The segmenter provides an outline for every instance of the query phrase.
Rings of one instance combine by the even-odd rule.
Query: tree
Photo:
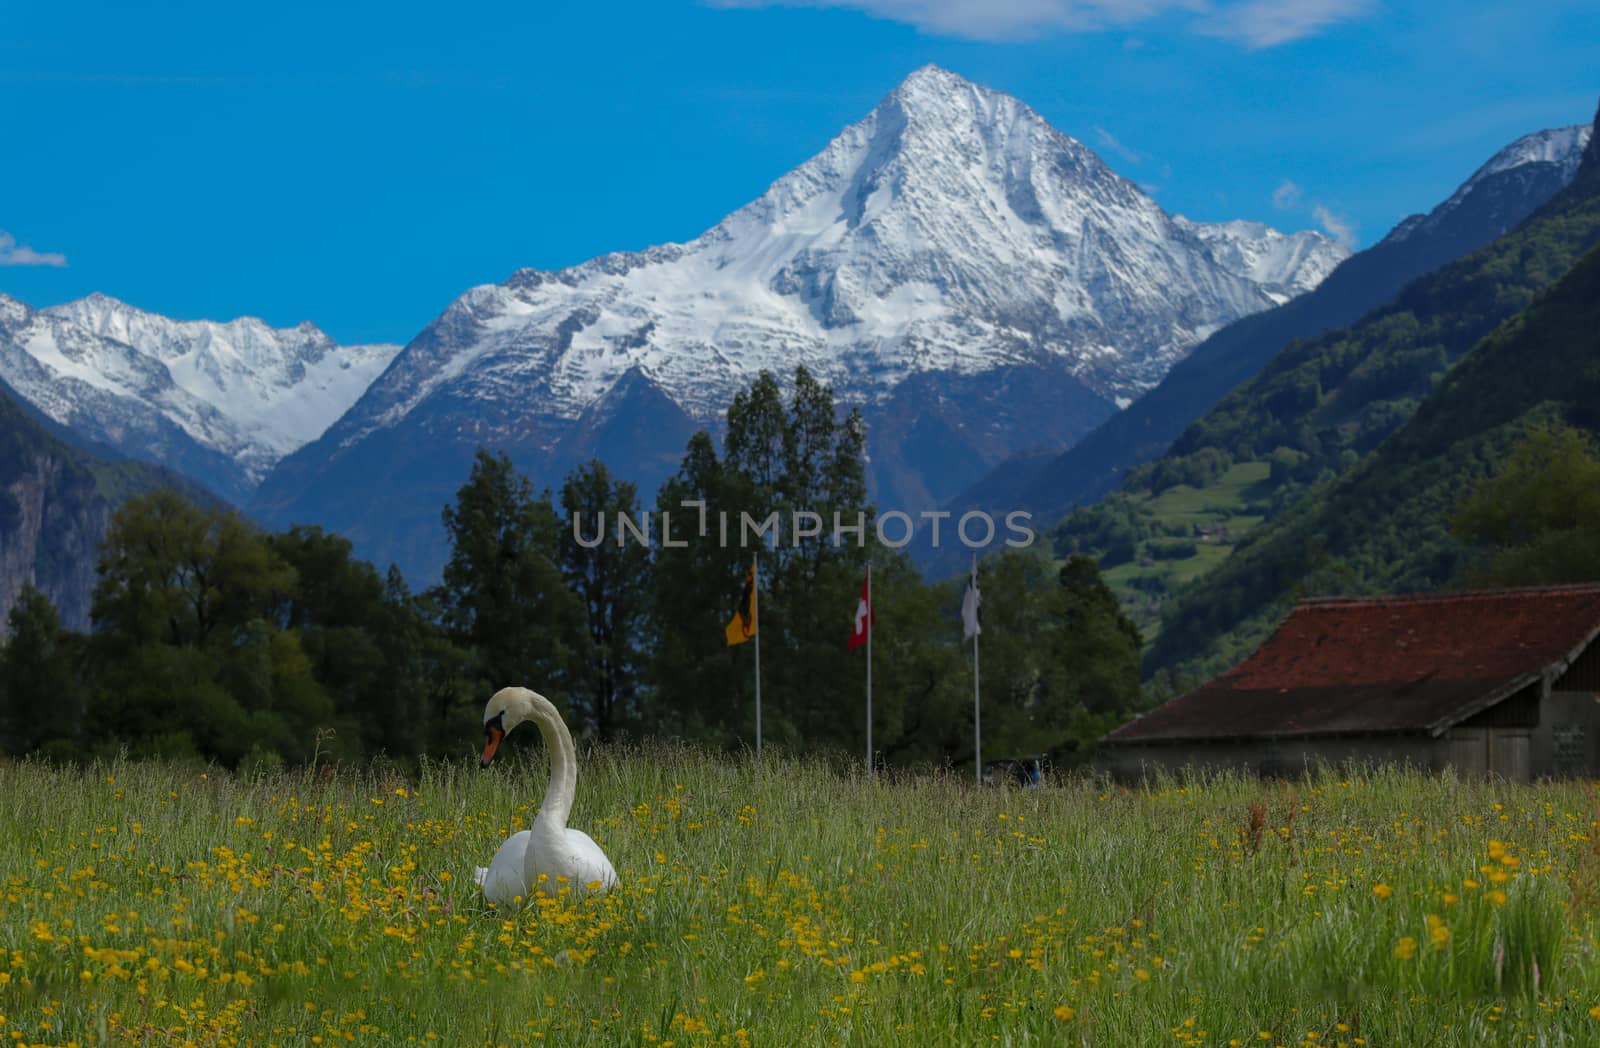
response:
[[[619,516],[639,521],[639,504],[634,484],[612,479],[604,464],[596,460],[575,469],[564,481],[560,503],[570,525],[561,531],[561,570],[568,586],[583,603],[587,626],[584,645],[572,671],[575,704],[602,740],[612,740],[623,726],[637,722],[643,635],[649,598],[649,549],[623,528]]]
[[[1139,700],[1140,654],[1143,642],[1138,628],[1127,616],[1091,558],[1079,555],[1070,557],[1058,572],[1059,592],[1052,640],[1061,660],[1061,671],[1071,680],[1071,687],[1057,689],[1062,695],[1072,695],[1088,713],[1122,716],[1136,708]]]
[[[738,548],[738,481],[719,458],[711,434],[701,430],[690,438],[679,471],[661,486],[657,503],[663,538],[654,555],[650,598],[651,672],[655,695],[646,720],[649,730],[729,747],[754,740],[753,688],[749,645],[728,648],[722,630],[736,608],[751,553]],[[719,515],[732,511],[735,540],[724,545],[719,536]],[[758,629],[768,630],[767,605],[761,604]],[[698,509],[683,503],[699,501]]]
[[[736,392],[727,412],[727,431],[724,441],[725,459],[730,468],[742,474],[755,501],[764,507],[780,500],[793,447],[794,437],[784,411],[781,391],[774,374],[763,369],[748,390]]]
[[[979,582],[982,599],[982,632],[979,638],[984,752],[998,756],[1037,752],[1054,741],[1041,718],[1041,709],[1048,704],[1047,683],[1058,679],[1050,674],[1059,654],[1053,650],[1053,587],[1048,560],[1028,551],[1008,549],[979,561]],[[970,753],[973,713],[970,707],[971,641],[961,644],[969,700],[964,715]]]
[[[385,578],[380,645],[389,673],[388,695],[384,698],[384,745],[396,753],[458,753],[477,739],[483,696],[473,677],[473,660],[470,653],[453,642],[445,625],[446,614],[436,590],[413,595],[398,568],[392,564]]]
[[[113,517],[103,543],[91,616],[99,629],[135,643],[159,642],[182,647],[204,648],[227,639],[228,632],[257,617],[270,616],[279,595],[292,590],[296,582],[293,568],[274,552],[255,529],[234,512],[196,507],[172,490],[163,490],[127,501]]]
[[[96,626],[90,653],[96,682],[92,721],[104,735],[99,741],[106,750],[125,743],[137,754],[196,754],[234,764],[253,754],[298,761],[311,752],[318,731],[333,720],[333,705],[316,680],[297,636],[276,621],[284,599],[298,584],[294,568],[277,553],[263,535],[231,511],[197,508],[169,490],[129,500],[113,516],[104,544],[91,614]]]
[[[516,472],[508,456],[478,450],[468,481],[458,491],[456,502],[442,512],[451,547],[438,596],[454,640],[473,654],[475,680],[484,695],[507,685],[522,684],[545,693],[562,686],[572,665],[582,609],[565,585],[556,561],[560,558],[557,517],[547,497],[535,499],[530,482]]]
[[[291,591],[281,595],[273,621],[297,636],[312,675],[327,692],[334,705],[335,754],[380,751],[407,754],[421,752],[421,739],[406,729],[415,725],[406,688],[405,662],[413,656],[406,650],[385,650],[385,632],[404,628],[388,605],[385,584],[371,564],[353,558],[350,540],[317,527],[297,526],[267,537],[268,547],[294,569],[295,584]]]
[[[960,589],[953,581],[929,586],[906,556],[875,556],[873,570],[874,626],[873,643],[874,678],[873,723],[874,748],[886,764],[904,765],[923,764],[946,765],[969,759],[973,748],[970,644],[961,644],[959,619]],[[859,695],[863,686],[863,648],[851,653],[847,696]],[[842,641],[843,629],[834,635]]]
[[[1075,553],[1051,576],[1050,563],[1034,551],[1008,550],[981,561],[980,574],[984,611],[981,650],[984,751],[994,755],[1048,753],[1056,763],[1073,763],[1086,757],[1098,739],[1138,705],[1141,638],[1138,629],[1122,610],[1091,557]]]
[[[1460,506],[1452,524],[1457,538],[1486,548],[1487,557],[1463,571],[1465,582],[1481,586],[1507,586],[1564,583],[1600,580],[1600,462],[1587,435],[1579,429],[1559,425],[1532,431],[1515,446],[1502,471],[1479,484]]]
[[[799,367],[787,407],[775,376],[765,371],[730,404],[722,458],[708,433],[692,437],[680,472],[664,486],[657,505],[692,527],[674,526],[677,538],[694,531],[687,548],[657,550],[653,610],[659,702],[689,728],[728,744],[753,738],[753,685],[748,648],[727,648],[721,630],[735,607],[752,556],[760,559],[759,628],[764,664],[806,670],[770,672],[762,679],[764,741],[834,745],[853,750],[865,731],[851,697],[859,691],[859,662],[843,646],[870,550],[871,508],[865,504],[864,428],[855,412],[839,421],[831,389]],[[704,503],[707,527],[700,535],[698,514],[680,508],[684,500]],[[835,513],[841,525],[855,529],[835,544]]]
[[[81,641],[76,635],[62,629],[56,609],[46,595],[29,583],[25,583],[7,619],[9,638],[0,657],[0,746],[13,755],[28,753],[50,738],[71,739],[77,734],[82,720],[83,690],[79,672]]]

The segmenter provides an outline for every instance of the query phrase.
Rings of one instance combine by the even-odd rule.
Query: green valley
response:
[[[1145,670],[1153,697],[1160,697],[1227,667],[1255,646],[1297,596],[1399,589],[1428,590],[1452,583],[1466,551],[1450,533],[1450,519],[1472,485],[1493,472],[1520,434],[1541,420],[1600,430],[1580,409],[1600,355],[1593,343],[1600,324],[1571,312],[1593,296],[1594,246],[1600,242],[1600,151],[1592,141],[1575,181],[1522,224],[1489,245],[1411,284],[1391,303],[1345,328],[1288,343],[1264,368],[1191,424],[1165,455],[1128,472],[1119,491],[1069,514],[1049,534],[1056,556],[1093,555],[1147,641]],[[1480,377],[1488,358],[1504,371],[1486,387]],[[1452,419],[1449,441],[1435,433],[1439,419]],[[1434,442],[1425,453],[1416,442],[1425,430]]]
[[[1063,559],[1076,551],[1098,556],[1107,581],[1148,641],[1158,632],[1164,603],[1174,589],[1211,571],[1229,556],[1237,544],[1264,520],[1269,487],[1270,464],[1261,460],[1232,464],[1208,486],[1180,484],[1159,492],[1139,491],[1117,493],[1100,505],[1073,513],[1052,535],[1055,552]]]

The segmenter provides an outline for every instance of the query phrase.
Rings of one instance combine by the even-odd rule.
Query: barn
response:
[[[1127,723],[1101,741],[1099,764],[1119,780],[1139,779],[1156,769],[1239,769],[1271,776],[1297,773],[1316,763],[1396,763],[1436,771],[1450,767],[1463,776],[1497,776],[1516,781],[1600,774],[1600,584],[1417,595],[1312,599],[1299,602],[1272,636],[1247,659],[1219,677]]]

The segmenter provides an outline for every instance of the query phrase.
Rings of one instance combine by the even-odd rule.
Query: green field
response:
[[[1202,488],[1179,485],[1149,499],[1149,507],[1158,518],[1188,521],[1192,523],[1222,523],[1236,517],[1241,506],[1259,484],[1268,479],[1270,464],[1260,461],[1248,461],[1235,464],[1212,485]]]
[[[1202,488],[1180,485],[1156,495],[1132,494],[1131,501],[1162,531],[1177,526],[1227,526],[1227,538],[1208,538],[1198,541],[1194,556],[1163,560],[1148,556],[1149,542],[1141,544],[1138,557],[1105,570],[1103,576],[1139,627],[1147,643],[1158,633],[1164,603],[1173,588],[1203,575],[1217,567],[1230,555],[1239,541],[1265,519],[1260,514],[1247,512],[1249,499],[1263,495],[1270,468],[1267,462],[1249,461],[1234,464],[1214,485]]]
[[[469,878],[511,829],[526,825],[544,780],[537,750],[484,773],[469,765],[428,768],[418,780],[387,773],[233,775],[194,766],[117,764],[73,771],[26,763],[0,767],[0,1034],[17,1044],[272,1045],[416,1043],[598,1045],[1439,1045],[1600,1043],[1600,862],[1592,787],[1468,784],[1390,773],[1287,784],[1171,782],[1135,792],[1085,780],[1020,792],[936,776],[867,783],[804,760],[727,763],[683,749],[655,747],[586,757],[574,822],[601,842],[623,877],[618,891],[582,901],[542,900],[520,914],[491,912]]]

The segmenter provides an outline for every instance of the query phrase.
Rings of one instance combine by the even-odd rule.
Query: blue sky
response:
[[[341,341],[407,340],[469,285],[501,280],[518,267],[562,268],[604,252],[693,237],[811,155],[919,66],[932,62],[1020,98],[1152,192],[1164,208],[1198,219],[1257,218],[1287,230],[1328,225],[1368,245],[1406,214],[1433,206],[1497,148],[1529,130],[1590,121],[1600,92],[1600,3],[1572,0],[1507,5],[1501,0],[842,0],[479,4],[194,2],[157,5],[8,0],[0,32],[0,290],[41,307],[99,290],[144,308],[184,318],[256,315],[283,326],[311,319]]]

